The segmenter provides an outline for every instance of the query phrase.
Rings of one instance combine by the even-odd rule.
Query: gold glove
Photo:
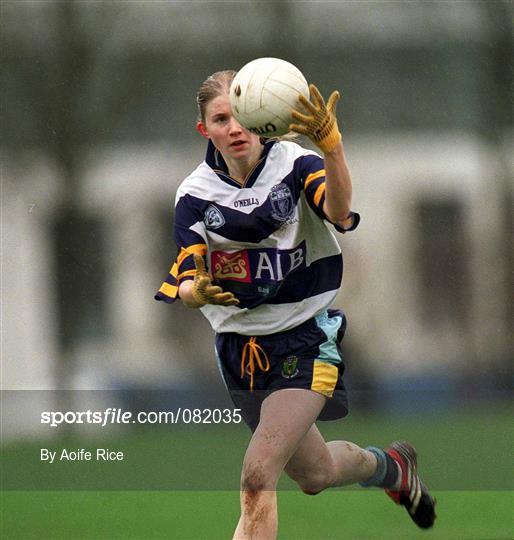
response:
[[[227,306],[231,306],[239,304],[239,300],[230,292],[223,292],[221,287],[212,285],[212,281],[211,277],[206,270],[204,261],[202,256],[195,254],[194,259],[196,271],[191,292],[196,302],[203,306],[207,304],[211,304]]]
[[[337,102],[340,97],[339,91],[335,91],[330,95],[327,105],[314,83],[309,85],[311,101],[307,100],[303,95],[299,95],[299,101],[310,114],[305,115],[293,109],[292,117],[301,123],[289,125],[289,129],[298,133],[308,136],[323,153],[327,153],[333,150],[339,143],[341,139],[341,135],[338,128],[335,112]]]

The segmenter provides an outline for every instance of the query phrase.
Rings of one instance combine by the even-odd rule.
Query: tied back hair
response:
[[[199,116],[198,119],[205,123],[205,114],[208,103],[220,95],[229,93],[230,86],[237,72],[233,70],[226,70],[216,72],[211,75],[203,82],[198,91],[196,100],[197,102]]]

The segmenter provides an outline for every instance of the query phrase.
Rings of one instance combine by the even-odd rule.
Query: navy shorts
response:
[[[215,345],[218,363],[224,381],[235,407],[240,409],[243,418],[253,432],[259,423],[261,404],[268,395],[279,389],[296,388],[309,389],[324,395],[328,398],[318,418],[320,420],[332,420],[344,417],[348,414],[347,394],[343,383],[344,363],[340,345],[346,329],[346,317],[342,311],[330,309],[292,329],[271,335],[251,337],[233,333],[217,333]]]

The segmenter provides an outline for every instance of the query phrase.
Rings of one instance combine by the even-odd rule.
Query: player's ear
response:
[[[202,121],[200,119],[197,123],[196,128],[197,130],[203,137],[208,138],[209,138],[208,132],[207,131]]]

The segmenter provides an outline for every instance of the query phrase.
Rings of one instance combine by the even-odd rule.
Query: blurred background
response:
[[[140,401],[157,389],[167,396],[158,406],[192,403],[197,406],[226,398],[214,359],[212,330],[200,312],[152,300],[177,253],[172,238],[173,202],[177,185],[204,157],[205,144],[195,131],[197,89],[207,76],[220,69],[238,69],[254,58],[271,55],[291,61],[326,94],[337,88],[343,93],[338,112],[354,183],[353,207],[363,218],[357,231],[339,238],[345,258],[344,283],[336,303],[349,315],[349,329],[344,344],[351,401],[361,410],[437,411],[460,405],[497,403],[513,388],[514,222],[514,137],[512,48],[514,3],[506,1],[472,2],[349,2],[9,1],[1,1],[2,191],[2,390],[137,390]],[[33,399],[52,406],[52,393],[11,393],[4,405],[4,436],[9,438],[35,427],[23,411],[34,409]]]

